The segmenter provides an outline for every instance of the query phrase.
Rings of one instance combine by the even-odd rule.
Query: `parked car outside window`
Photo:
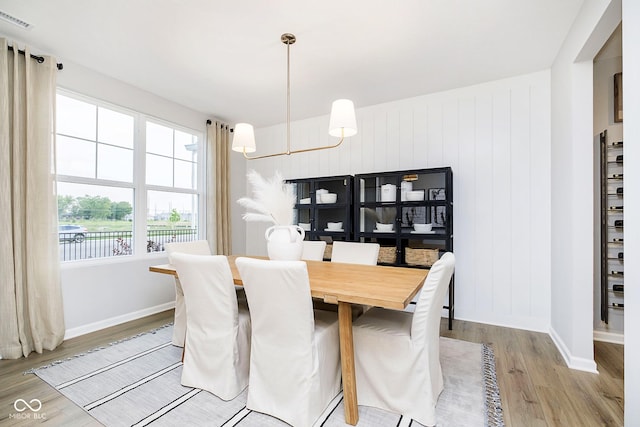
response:
[[[80,243],[85,240],[85,233],[87,233],[87,228],[79,225],[59,225],[59,241],[64,242],[66,241]]]

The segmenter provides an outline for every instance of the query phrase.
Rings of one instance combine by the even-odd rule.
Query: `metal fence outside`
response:
[[[133,231],[106,231],[104,232],[64,233],[59,233],[60,261],[66,261],[132,255],[133,251]],[[198,240],[197,228],[182,228],[174,229],[147,230],[146,252],[161,252],[165,250],[164,245],[171,242],[184,242]]]

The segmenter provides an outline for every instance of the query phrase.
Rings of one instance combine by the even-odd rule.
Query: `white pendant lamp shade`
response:
[[[355,135],[357,132],[357,128],[354,105],[353,101],[346,99],[338,99],[333,102],[331,111],[329,127],[329,135],[336,137],[349,137]]]
[[[256,151],[256,146],[255,141],[254,130],[253,126],[247,123],[237,123],[234,128],[233,137],[232,150],[237,152],[252,153]]]

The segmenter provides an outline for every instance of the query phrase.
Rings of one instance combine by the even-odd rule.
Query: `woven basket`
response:
[[[327,244],[324,251],[323,259],[330,260],[332,255],[332,244]]]
[[[410,265],[425,266],[431,267],[439,258],[439,249],[430,249],[414,248],[406,247],[405,250],[405,262]]]
[[[390,264],[395,263],[396,259],[396,247],[394,246],[391,246],[387,247],[379,247],[378,263],[388,263]]]

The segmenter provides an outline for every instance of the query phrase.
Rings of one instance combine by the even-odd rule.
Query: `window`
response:
[[[198,239],[200,204],[203,200],[198,165],[201,136],[199,132],[147,117],[142,114],[77,95],[59,91],[57,96],[56,163],[57,178],[60,258],[64,261],[130,255],[164,250],[164,244],[171,241],[185,241]]]

